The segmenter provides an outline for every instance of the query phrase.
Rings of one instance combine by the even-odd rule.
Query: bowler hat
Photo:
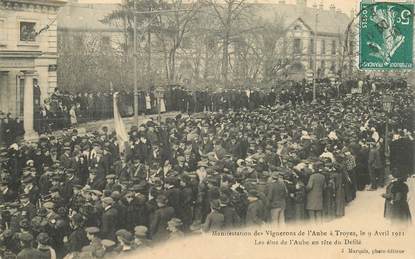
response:
[[[31,242],[33,240],[33,236],[31,234],[26,232],[23,232],[18,235],[18,236],[21,241],[27,242]]]
[[[48,243],[49,239],[49,237],[47,233],[41,232],[43,233],[39,233],[37,237],[37,241],[41,244],[46,245]]]

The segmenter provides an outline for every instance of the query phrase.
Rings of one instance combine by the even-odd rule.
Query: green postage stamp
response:
[[[368,3],[362,2],[360,7],[359,38],[360,43],[359,64],[359,69],[375,69],[392,70],[409,69],[413,69],[413,36],[414,28],[413,26],[414,18],[413,14],[414,8],[414,3],[396,3],[390,2]]]

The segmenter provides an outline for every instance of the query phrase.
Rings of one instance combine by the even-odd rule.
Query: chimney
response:
[[[319,5],[319,9],[323,10],[324,6],[322,0]]]
[[[286,4],[286,1],[284,0],[279,0],[278,4]]]
[[[336,11],[336,13],[341,14],[342,13],[341,9],[337,8]]]
[[[296,0],[296,4],[297,6],[301,6],[306,7],[307,5],[307,0]]]
[[[312,8],[317,9],[317,3],[315,1],[312,6]]]
[[[334,4],[331,4],[330,7],[330,11],[335,12],[336,10],[336,8]]]

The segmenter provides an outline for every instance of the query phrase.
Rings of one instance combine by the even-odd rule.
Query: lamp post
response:
[[[389,124],[390,114],[392,109],[393,97],[389,95],[384,95],[383,98],[383,108],[386,114],[386,118],[385,133],[384,141],[385,169],[385,176],[387,180],[390,173],[390,159],[389,138]]]
[[[133,47],[134,67],[134,121],[137,126],[139,121],[138,116],[138,104],[139,106],[138,99],[138,77],[137,72],[138,66],[137,61],[138,63],[137,50],[137,16],[138,15],[134,14],[133,21]],[[136,0],[134,0],[133,5],[133,9],[135,13],[137,6]]]
[[[155,91],[155,95],[157,99],[158,118],[159,124],[161,121],[161,101],[164,96],[164,89],[160,87],[157,87]]]
[[[317,102],[316,101],[316,90],[317,72],[317,38],[318,20],[318,10],[316,9],[315,21],[315,25],[313,39],[314,46],[311,47],[313,47],[314,55],[313,74],[313,103]]]

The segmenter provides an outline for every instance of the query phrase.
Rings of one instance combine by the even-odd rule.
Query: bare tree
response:
[[[218,19],[220,27],[219,26],[222,43],[222,65],[221,69],[222,79],[226,88],[228,85],[229,61],[229,48],[232,41],[233,37],[238,36],[239,32],[238,24],[239,25],[247,6],[246,4],[246,0],[226,0],[222,1],[214,0],[205,0],[206,5],[212,8],[213,10],[212,14]]]
[[[184,4],[182,0],[173,0],[166,3],[167,10],[172,10],[172,12],[165,15],[159,15],[158,18],[159,29],[155,33],[160,42],[164,54],[166,79],[170,83],[175,83],[177,79],[177,69],[176,56],[178,51],[181,47],[183,42],[191,31],[192,23],[199,12],[201,6],[197,1],[189,4]],[[189,40],[190,36],[186,39]]]

